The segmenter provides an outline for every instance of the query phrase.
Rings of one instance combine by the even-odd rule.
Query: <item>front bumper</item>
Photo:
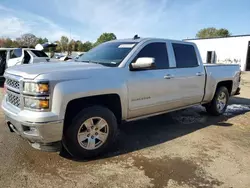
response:
[[[56,115],[50,112],[34,112],[17,110],[16,108],[6,102],[4,99],[2,103],[2,108],[4,112],[7,125],[8,125],[11,131],[13,131],[30,142],[32,146],[36,148],[36,149],[47,150],[45,146],[50,146],[55,145],[57,148],[58,144],[53,144],[60,142],[62,138],[63,128],[63,120],[58,120]]]

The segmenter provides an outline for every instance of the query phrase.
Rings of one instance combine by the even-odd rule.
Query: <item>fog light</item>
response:
[[[24,132],[23,133],[27,135],[38,136],[39,136],[39,132],[37,128],[36,127],[32,127],[26,126],[23,125],[23,128]]]

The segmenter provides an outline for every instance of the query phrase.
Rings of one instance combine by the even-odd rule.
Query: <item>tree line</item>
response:
[[[93,43],[89,41],[83,42],[79,40],[70,39],[66,36],[61,36],[60,40],[55,41],[53,42],[57,44],[57,47],[52,49],[50,48],[46,50],[48,51],[61,52],[67,52],[68,55],[70,55],[72,51],[76,51],[85,52],[89,51],[92,48],[102,43],[107,41],[114,40],[118,37],[113,33],[103,33],[97,38],[96,42],[93,42]],[[4,47],[8,48],[15,47],[26,47],[31,48],[35,47],[35,45],[40,43],[41,44],[48,42],[48,38],[40,38],[31,33],[27,33],[15,39],[5,38],[0,38],[0,47]],[[196,38],[201,38],[222,37],[226,37],[231,36],[231,33],[226,29],[220,28],[222,29],[217,29],[213,27],[208,27],[210,28],[205,28],[198,31],[196,35]]]
[[[47,49],[47,51],[64,52],[67,52],[68,55],[70,55],[72,51],[86,52],[90,50],[92,48],[102,43],[107,41],[114,40],[118,37],[113,33],[103,33],[97,38],[96,42],[93,42],[93,43],[89,41],[83,42],[79,40],[70,39],[66,36],[61,36],[60,40],[54,41],[57,45],[55,48],[51,49],[51,48]],[[42,44],[48,42],[48,38],[39,38],[34,35],[34,34],[30,33],[26,33],[15,39],[5,38],[0,38],[0,47],[11,48],[22,47],[33,48],[38,44]]]

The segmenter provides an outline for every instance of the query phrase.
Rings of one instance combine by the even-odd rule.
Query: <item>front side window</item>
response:
[[[186,44],[172,43],[176,61],[176,67],[179,68],[183,68],[196,67],[198,66],[198,62],[194,46],[192,45]]]
[[[151,43],[145,46],[139,53],[136,58],[147,57],[154,58],[155,60],[155,69],[164,69],[169,68],[169,63],[167,51],[166,43],[162,42],[154,42],[156,43]]]
[[[134,42],[107,42],[109,43],[104,43],[99,45],[96,47],[85,53],[76,60],[77,62],[94,63],[101,64],[106,66],[117,67],[129,53],[136,45],[138,43]]]
[[[22,56],[22,49],[14,49],[16,50],[11,50],[10,54],[10,58],[17,58]]]

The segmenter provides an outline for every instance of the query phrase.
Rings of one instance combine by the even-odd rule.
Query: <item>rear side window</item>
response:
[[[137,57],[137,58],[144,57],[148,57],[155,58],[155,61],[156,69],[164,69],[169,68],[169,63],[167,51],[166,43],[162,42],[157,42],[155,43],[151,43],[145,46],[139,53]]]
[[[16,50],[11,50],[10,55],[11,60],[13,58],[17,58],[22,56],[22,49],[14,49]]]
[[[48,57],[46,53],[42,51],[36,50],[31,50],[32,53],[36,55],[34,56],[41,57]]]
[[[185,68],[194,67],[198,66],[198,63],[196,54],[195,49],[193,45],[183,44],[181,44],[173,43],[173,48],[175,56],[176,62],[176,67],[179,68]]]

